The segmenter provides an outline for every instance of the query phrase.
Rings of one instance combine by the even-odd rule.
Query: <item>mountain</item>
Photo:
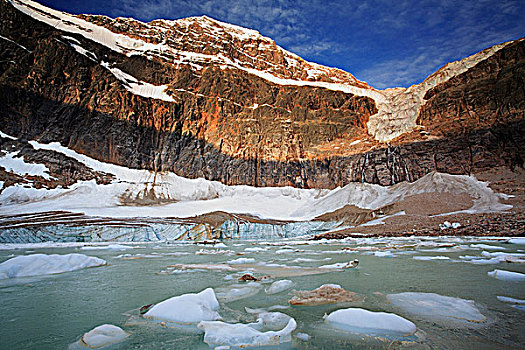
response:
[[[57,142],[70,149],[98,160],[132,168],[172,172],[183,177],[216,180],[228,185],[291,186],[302,188],[335,188],[355,181],[389,185],[407,180],[414,181],[434,171],[456,174],[469,174],[499,166],[523,167],[525,132],[525,43],[522,39],[494,46],[457,62],[449,63],[419,84],[406,88],[377,90],[344,71],[308,62],[276,45],[274,41],[254,31],[218,21],[205,16],[170,21],[158,20],[147,23],[128,18],[66,14],[27,0],[0,0],[0,130],[21,140],[37,140],[42,143]],[[38,176],[34,180],[44,187],[67,186],[78,179],[96,179],[101,183],[109,181],[106,174],[88,171],[71,159],[69,167],[63,165],[52,153],[38,152],[25,143],[2,137],[3,151],[20,146],[17,155],[44,161],[61,178],[47,179]],[[17,181],[15,174],[2,170],[4,187]]]

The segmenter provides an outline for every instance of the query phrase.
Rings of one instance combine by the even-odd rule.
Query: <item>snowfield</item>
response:
[[[412,183],[401,183],[387,187],[363,183],[350,183],[344,187],[331,190],[321,189],[301,189],[289,187],[271,187],[259,188],[245,185],[229,186],[216,181],[209,181],[202,178],[188,179],[169,172],[155,173],[148,170],[137,170],[102,162],[78,153],[55,142],[47,144],[29,141],[34,148],[55,151],[77,160],[95,171],[105,172],[116,176],[113,182],[107,185],[99,185],[94,181],[79,181],[69,188],[41,189],[19,185],[10,186],[0,193],[0,202],[4,215],[59,210],[84,213],[88,215],[106,217],[174,217],[185,218],[217,211],[222,211],[235,214],[248,214],[267,219],[298,221],[308,221],[320,215],[351,205],[367,209],[376,209],[402,200],[408,196],[424,193],[466,193],[474,198],[473,207],[459,212],[480,213],[507,210],[512,206],[500,203],[501,195],[493,192],[486,183],[479,181],[472,176],[431,173]],[[133,200],[142,199],[145,193],[154,193],[154,197],[165,204],[151,206],[133,206]],[[9,167],[12,162],[11,157],[0,158],[0,166]],[[24,169],[29,169],[35,164],[25,164]],[[45,171],[40,164],[37,171]],[[131,203],[122,200],[125,196]]]

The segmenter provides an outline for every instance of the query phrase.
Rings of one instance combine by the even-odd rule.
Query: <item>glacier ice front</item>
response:
[[[33,254],[31,255],[17,256],[6,261],[0,264],[0,280],[4,279],[31,276],[35,276],[62,273],[92,267],[106,265],[106,261],[102,259],[81,254],[64,254],[66,255],[53,254],[49,255],[45,254]]]

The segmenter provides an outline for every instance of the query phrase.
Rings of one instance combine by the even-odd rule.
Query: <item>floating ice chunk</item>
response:
[[[496,264],[500,263],[502,261],[498,258],[493,258],[491,259],[477,259],[467,260],[466,262],[473,264],[479,265],[483,265]]]
[[[223,243],[218,243],[213,246],[216,248],[227,248],[227,245]]]
[[[308,262],[317,262],[329,260],[333,259],[329,257],[328,257],[326,258],[320,259],[302,258],[297,258],[291,261],[291,262],[295,263]]]
[[[234,251],[230,250],[218,249],[214,250],[206,249],[201,249],[197,251],[196,250],[195,255],[216,255],[221,254],[230,255],[235,253]]]
[[[50,255],[42,254],[33,254],[31,255],[17,256],[6,261],[0,264],[0,279],[14,278],[28,276],[35,276],[51,274],[55,274],[77,270],[92,267],[106,265],[106,261],[96,257],[92,257],[81,254],[67,254],[63,255],[55,254]]]
[[[281,331],[275,331],[261,332],[245,324],[231,324],[218,321],[204,321],[199,323],[197,327],[201,330],[205,332],[204,338],[204,342],[213,347],[220,346],[249,347],[279,345],[284,343],[291,342],[291,333],[298,327],[295,321],[292,317]]]
[[[307,341],[311,338],[310,337],[308,334],[299,332],[300,333],[295,334],[295,338],[296,338],[303,341]]]
[[[375,253],[374,251],[374,256],[378,257],[382,257],[393,258],[394,256],[391,251],[376,251]]]
[[[483,244],[471,244],[470,247],[473,248],[483,249],[490,250],[506,250],[506,248],[502,247],[495,246],[491,245]]]
[[[325,321],[332,325],[333,327],[355,333],[379,335],[394,334],[410,335],[416,332],[416,327],[414,323],[396,314],[380,312],[374,312],[359,308],[349,308],[335,311],[324,317]]]
[[[243,264],[254,263],[255,261],[255,259],[251,258],[240,258],[232,260],[226,262],[229,264]]]
[[[284,249],[280,249],[274,252],[277,254],[293,253],[295,251],[294,249],[286,248]]]
[[[487,273],[490,276],[500,280],[515,281],[525,281],[525,274],[521,273],[502,270],[496,269]]]
[[[250,282],[243,284],[234,284],[227,287],[222,287],[217,289],[217,295],[218,299],[222,302],[230,302],[250,297],[257,294],[262,288],[261,284],[256,282]]]
[[[510,297],[501,296],[497,296],[497,299],[503,302],[512,304],[525,305],[525,300],[512,298]]]
[[[267,248],[255,247],[249,247],[244,249],[247,252],[260,252],[269,250]]]
[[[414,256],[413,259],[418,260],[426,261],[433,260],[450,260],[450,258],[445,256]]]
[[[209,321],[221,319],[221,317],[216,310],[220,307],[213,288],[208,288],[196,294],[186,294],[170,298],[155,305],[143,316],[147,318],[173,322],[182,323],[197,323],[201,321]]]
[[[262,331],[266,331],[271,330],[275,331],[284,328],[288,323],[292,317],[280,312],[264,312],[258,314],[257,323],[250,323],[249,326],[257,330]]]
[[[121,328],[114,325],[105,324],[100,326],[99,326],[84,334],[80,340],[69,348],[83,348],[96,349],[104,347],[121,342],[130,335],[121,329]]]
[[[270,286],[270,287],[265,290],[267,294],[276,294],[291,288],[294,284],[291,280],[278,280],[280,281],[273,282]]]
[[[344,267],[348,265],[348,263],[336,263],[332,264],[324,265],[319,266],[319,268],[326,269],[341,269],[346,268]]]
[[[256,315],[261,313],[265,313],[266,311],[266,309],[260,308],[253,309],[251,308],[245,307],[245,311],[250,314],[254,314]]]
[[[493,261],[498,260],[498,262],[519,263],[525,263],[525,254],[521,253],[516,253],[494,252],[488,252],[484,251],[480,254],[488,258]]]
[[[520,237],[518,238],[513,238],[508,241],[508,243],[515,244],[525,245],[525,237]]]
[[[483,322],[487,319],[479,310],[473,301],[431,293],[404,292],[406,293],[393,294],[387,295],[387,299],[395,306],[400,308],[409,314],[416,315],[428,319],[439,322],[443,325],[466,325]]]
[[[234,270],[232,267],[226,264],[172,264],[174,265],[169,265],[168,268],[178,269],[185,270],[194,270],[192,269],[199,270],[221,270],[230,271]]]
[[[268,307],[268,310],[272,311],[275,310],[280,310],[289,309],[290,307],[291,306],[283,305],[275,305]]]

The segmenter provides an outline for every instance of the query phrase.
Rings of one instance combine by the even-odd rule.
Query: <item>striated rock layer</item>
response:
[[[525,42],[520,40],[499,45],[444,67],[420,84],[406,89],[375,90],[346,72],[304,61],[255,31],[223,23],[204,16],[172,21],[158,20],[146,23],[128,19],[86,15],[73,16],[49,9],[30,1],[0,0],[0,131],[24,139],[34,139],[44,142],[58,141],[63,145],[97,159],[130,167],[173,172],[189,178],[203,177],[229,184],[334,188],[356,180],[387,185],[406,180],[413,181],[432,171],[467,174],[496,166],[523,167],[524,152],[525,68]]]

